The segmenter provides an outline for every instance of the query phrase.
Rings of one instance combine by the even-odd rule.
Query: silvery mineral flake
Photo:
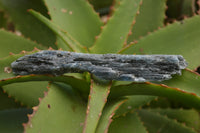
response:
[[[181,74],[181,69],[184,69],[187,65],[184,59],[181,55],[131,55],[109,54],[90,54],[61,51],[54,50],[52,51],[45,50],[31,55],[27,55],[20,58],[11,64],[14,74],[20,75],[37,74],[44,74],[61,75],[65,73],[76,73],[89,72],[102,79],[109,80],[133,81],[137,82],[154,81],[161,81],[170,79],[172,74]]]

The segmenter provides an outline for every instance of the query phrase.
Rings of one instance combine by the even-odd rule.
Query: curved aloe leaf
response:
[[[0,9],[0,28],[8,29],[7,28],[7,26],[8,22],[6,21],[8,21],[6,17],[6,13]]]
[[[24,104],[30,107],[30,106],[34,106],[38,104],[38,99],[39,97],[43,97],[43,94],[46,89],[46,87],[48,83],[46,82],[29,82],[25,83],[18,83],[5,86],[3,86],[3,90],[8,93],[9,96],[14,97],[16,101],[18,101],[22,104]],[[1,78],[0,85],[4,81],[4,83],[6,82],[10,83],[8,80],[8,79],[12,80],[12,77],[16,76],[12,74],[12,70],[10,64],[15,60],[20,57],[24,55],[25,54],[19,54],[17,55],[11,55],[1,60],[0,61],[0,80]],[[16,78],[16,79],[20,77],[21,76],[17,77]],[[9,78],[6,80],[4,80],[4,79]],[[3,84],[5,85],[7,84]],[[30,87],[27,87],[28,86]]]
[[[0,58],[3,57],[8,56],[9,54],[9,52],[18,53],[22,51],[23,50],[31,51],[34,47],[36,47],[40,49],[44,49],[47,47],[44,47],[32,41],[16,35],[16,34],[6,31],[1,29],[0,32],[0,37],[1,43],[0,47],[1,51],[0,54]]]
[[[29,121],[25,126],[25,131],[26,133],[45,132],[45,133],[52,132],[81,132],[83,128],[83,126],[85,115],[86,105],[81,99],[73,90],[72,88],[66,85],[54,85],[50,85],[50,86],[49,90],[45,97],[41,100],[39,106],[34,108],[34,113],[29,117]]]
[[[17,101],[18,101],[22,104],[27,106],[30,107],[38,105],[39,101],[38,98],[44,96],[44,92],[48,90],[47,89],[48,82],[44,82],[38,81],[39,82],[34,81],[36,82],[17,83],[14,83],[9,85],[3,86],[3,90],[7,93]]]
[[[98,15],[97,15],[89,4],[88,1],[84,0],[56,0],[58,1],[50,0],[44,0],[47,7],[49,9],[50,15],[52,19],[55,24],[60,26],[60,28],[67,32],[76,40],[81,44],[88,47],[92,45],[93,44],[95,40],[95,36],[97,36],[100,32],[100,28],[103,24],[100,19]]]
[[[102,10],[106,8],[106,9],[110,7],[112,5],[113,1],[114,0],[99,1],[101,0],[87,0],[91,3],[89,4],[92,4],[95,10],[99,12],[100,12],[100,14],[104,12],[101,12]]]
[[[29,1],[23,0],[17,0],[19,1],[11,0],[0,0],[0,5],[2,5],[3,9],[9,14],[9,18],[12,20],[15,27],[18,32],[20,31],[24,36],[29,37],[33,40],[38,42],[45,46],[49,47],[50,46],[54,48],[56,48],[55,44],[54,43],[56,38],[52,31],[41,22],[27,12],[28,9],[32,9],[36,10],[40,12],[44,15],[48,17],[47,10],[44,4],[41,0],[27,0]]]
[[[197,67],[200,63],[198,59],[200,55],[199,51],[200,47],[199,43],[200,41],[199,35],[200,33],[200,24],[199,26],[200,20],[200,16],[195,16],[189,19],[186,19],[182,22],[177,22],[172,24],[153,33],[152,33],[145,37],[139,40],[137,44],[131,45],[123,50],[122,51],[121,53],[128,54],[134,54],[132,53],[141,54],[178,54],[183,55],[183,56],[187,61],[189,65],[187,66],[191,69],[193,69]]]
[[[39,97],[43,97],[43,92],[46,91],[46,87],[48,83],[43,81],[49,81],[62,82],[66,83],[70,85],[81,93],[83,97],[87,97],[87,96],[89,92],[89,83],[81,79],[77,79],[71,76],[59,76],[55,77],[50,75],[33,75],[19,76],[13,77],[16,75],[13,75],[11,69],[10,64],[15,60],[20,57],[24,55],[25,54],[20,54],[18,55],[11,55],[8,57],[1,60],[0,61],[0,86],[3,86],[4,90],[11,96],[13,97],[20,102],[29,106],[33,106],[38,104],[38,99]],[[37,51],[32,51],[34,52],[26,53],[29,54]],[[24,82],[25,83],[20,83],[20,82]]]
[[[136,22],[134,25],[132,29],[132,34],[128,37],[127,44],[135,40],[138,40],[139,38],[147,35],[147,33],[152,32],[160,27],[162,27],[164,22],[165,16],[166,4],[166,0],[143,0],[142,4],[139,11],[140,12],[138,16],[137,15],[135,20]]]
[[[148,110],[152,112],[157,112],[162,115],[166,116],[171,119],[174,119],[181,123],[183,123],[188,127],[193,128],[197,131],[199,131],[200,129],[200,117],[199,112],[193,109],[172,109],[169,108],[165,109],[154,109]]]
[[[151,112],[150,110],[139,110],[138,113],[141,120],[144,124],[144,125],[149,132],[149,133],[153,133],[157,132],[162,133],[198,133],[194,131],[194,129],[188,127],[182,124],[177,122],[177,121],[170,119],[168,117],[161,115],[158,113]]]
[[[189,70],[185,70],[182,72],[182,76],[177,76],[179,75],[173,76],[175,77],[170,80],[162,82],[162,83],[167,85],[171,87],[173,87],[180,88],[183,92],[185,91],[191,93],[195,96],[200,96],[200,85],[199,87],[200,75],[197,73],[195,73]]]
[[[175,85],[173,87],[182,83],[186,81],[183,80],[186,78],[187,84],[191,86],[190,87],[186,86],[187,87],[181,86],[176,86],[181,88],[173,88],[169,86],[162,84],[158,85],[160,84],[146,83],[131,83],[133,84],[115,86],[111,88],[110,97],[111,98],[116,98],[121,96],[134,95],[147,95],[162,96],[167,97],[174,100],[179,101],[186,105],[190,107],[198,108],[199,110],[200,106],[200,97],[199,84],[197,84],[197,82],[199,83],[200,77],[199,79],[200,76],[191,72],[187,71],[184,71],[182,76],[177,76],[173,78],[169,81],[168,82]],[[189,77],[192,79],[188,80],[188,78]]]
[[[23,132],[23,128],[22,123],[24,123],[28,121],[27,113],[28,115],[28,113],[32,113],[32,110],[28,109],[27,109],[21,108],[23,109],[13,109],[0,111],[0,131],[4,133],[21,133]]]
[[[21,107],[20,103],[19,103],[15,101],[14,100],[14,99],[9,96],[8,95],[8,94],[4,92],[2,88],[0,88],[0,110],[10,109],[17,108]]]
[[[115,12],[108,22],[104,27],[103,30],[96,41],[94,45],[90,49],[92,53],[99,53],[103,54],[104,53],[115,53],[119,51],[122,48],[130,30],[138,10],[139,10],[141,0],[123,0],[120,5]]]
[[[87,108],[85,121],[83,131],[85,133],[91,133],[95,132],[96,129],[100,118],[102,113],[102,111],[107,101],[107,97],[110,91],[111,84],[100,84],[93,81],[91,81],[90,93],[88,99],[88,103]]]
[[[142,122],[136,113],[129,113],[124,116],[119,117],[114,119],[109,128],[109,129],[108,133],[128,133],[132,132],[141,133],[149,133],[144,126]]]
[[[119,108],[116,112],[115,116],[114,117],[114,118],[119,116],[121,115],[125,115],[125,114],[141,107],[146,104],[147,104],[156,98],[156,96],[149,96],[141,95],[137,96],[137,95],[135,96],[129,96],[125,97],[127,98],[127,102],[126,100]]]
[[[64,44],[58,48],[60,48],[65,49],[63,50],[70,48],[71,51],[78,52],[85,52],[88,50],[82,46],[79,42],[72,38],[72,36],[68,33],[64,31],[60,31],[62,30],[58,28],[57,25],[56,25],[48,19],[39,13],[33,10],[29,10],[29,12],[43,22],[47,26],[57,35],[65,42],[65,44],[61,43]],[[68,46],[65,46],[66,45]]]
[[[15,83],[25,82],[36,81],[45,81],[60,82],[65,83],[71,86],[79,91],[84,95],[85,94],[87,95],[89,92],[89,83],[81,79],[74,78],[73,76],[60,76],[44,75],[28,75],[26,76],[19,76],[11,78],[5,79],[0,80],[0,86],[3,86]]]
[[[195,7],[196,9],[195,5],[196,7],[195,2],[197,1],[193,0],[175,0],[177,1],[172,0],[168,0],[167,2],[168,8],[166,12],[166,13],[168,17],[168,19],[181,19],[185,17],[185,16],[190,17],[194,15],[195,13]]]
[[[121,105],[122,104],[127,100],[125,99],[118,99],[120,100],[115,100],[106,104],[102,113],[102,115],[99,121],[99,123],[95,132],[98,133],[103,133],[101,132],[107,133],[110,125],[112,121],[112,117],[114,116],[116,111]]]

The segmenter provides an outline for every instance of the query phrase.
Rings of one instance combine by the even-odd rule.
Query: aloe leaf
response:
[[[172,0],[168,0],[167,2],[168,8],[166,12],[166,13],[169,18],[167,19],[183,19],[185,16],[190,17],[194,15],[195,13],[195,2],[197,1],[193,0],[175,0],[177,1]]]
[[[2,28],[6,29],[7,27],[7,22],[8,24],[7,20],[8,21],[6,17],[5,16],[5,12],[0,9],[0,28]]]
[[[11,63],[20,57],[24,55],[25,54],[20,54],[22,55],[14,55],[16,56],[12,55],[11,55],[5,58],[1,59],[0,60],[0,77],[1,81],[3,79],[14,77],[14,75],[12,73]]]
[[[190,86],[182,87],[184,86],[178,86],[181,88],[172,88],[171,86],[163,85],[165,84],[161,84],[147,83],[149,82],[143,83],[132,83],[128,85],[122,85],[111,87],[110,98],[116,98],[121,96],[134,95],[150,95],[166,97],[174,100],[179,101],[184,104],[190,107],[193,107],[199,109],[200,107],[200,99],[199,84],[196,83],[200,81],[199,75],[193,73],[188,71],[184,71],[182,76],[178,76],[170,80],[174,85],[175,86],[185,82],[184,79],[189,77],[192,79],[190,80],[186,80],[187,82]]]
[[[24,76],[18,76],[6,79],[4,79],[0,80],[0,86],[3,86],[15,83],[27,82],[34,81],[45,81],[60,82],[65,83],[71,86],[79,91],[84,95],[84,94],[87,95],[89,91],[89,83],[81,79],[78,79],[72,76],[54,76],[56,77],[49,75],[28,75]]]
[[[10,109],[17,108],[21,107],[20,103],[15,101],[14,99],[9,96],[8,95],[8,94],[4,92],[2,88],[0,88],[0,110]]]
[[[113,121],[110,126],[109,129],[108,133],[128,133],[132,132],[139,133],[149,133],[146,129],[146,127],[144,127],[142,122],[138,116],[137,113],[128,113],[124,116],[121,116],[114,119],[113,120]]]
[[[87,0],[91,3],[89,4],[92,4],[95,10],[98,11],[100,11],[102,9],[107,8],[111,6],[113,2],[113,0],[99,1],[101,0]],[[98,9],[99,9],[100,10],[98,10]],[[100,13],[101,15],[101,12]]]
[[[86,105],[81,99],[73,90],[72,88],[66,85],[62,84],[57,85],[55,84],[51,84],[48,92],[45,97],[41,100],[39,106],[35,107],[34,109],[34,113],[29,117],[29,121],[25,126],[25,132],[29,133],[42,132],[46,133],[51,132],[81,132],[83,128],[83,124],[85,116]]]
[[[172,24],[153,33],[152,33],[145,37],[139,40],[137,44],[131,45],[123,50],[122,49],[121,53],[128,54],[175,54],[179,54],[181,55],[187,60],[189,69],[193,69],[196,68],[200,63],[198,59],[200,55],[198,51],[199,48],[200,50],[200,44],[199,46],[200,39],[198,35],[200,34],[200,24],[199,26],[200,20],[200,16],[194,16],[194,17],[187,19],[186,19],[182,22],[176,22]]]
[[[183,106],[180,102],[169,99],[165,97],[156,97],[156,98],[145,105],[144,104],[143,108],[169,108],[173,107],[174,108],[178,108]]]
[[[13,97],[22,104],[27,106],[30,107],[38,105],[39,101],[38,98],[44,96],[44,91],[47,91],[47,88],[48,82],[43,82],[37,81],[39,82],[34,81],[36,82],[17,83],[12,84],[4,86],[3,85],[3,90],[8,93],[11,97]]]
[[[3,90],[8,93],[9,96],[13,97],[22,104],[24,104],[30,107],[38,104],[38,99],[39,97],[43,97],[43,93],[46,89],[46,87],[48,83],[46,82],[28,82],[26,83],[20,83],[12,84],[4,86],[3,85]],[[0,61],[0,77],[2,80],[0,82],[4,81],[5,82],[7,80],[3,80],[4,78],[8,78],[13,79],[10,77],[12,77],[16,76],[12,74],[12,71],[10,65],[12,62],[21,56],[23,56],[23,54],[19,55],[11,55],[8,57],[1,60]]]
[[[143,105],[147,104],[156,98],[155,96],[149,96],[141,95],[137,96],[137,95],[135,96],[129,96],[125,97],[127,98],[127,102],[126,100],[119,108],[116,112],[114,118],[119,116],[124,115],[127,113],[132,111],[143,106]]]
[[[48,19],[39,13],[33,10],[29,10],[30,13],[43,22],[47,26],[57,35],[65,42],[65,45],[60,46],[59,48],[61,48],[65,50],[66,46],[65,46],[66,44],[68,48],[66,49],[70,48],[71,51],[78,52],[85,52],[87,51],[86,48],[85,48],[75,40],[74,40],[70,34],[64,31],[61,31],[61,29],[59,29],[57,25],[56,25]]]
[[[0,86],[6,86],[4,85],[10,86],[9,84],[17,83],[17,84],[21,86],[22,86],[22,90],[20,90],[19,91],[20,94],[29,93],[31,92],[27,89],[27,88],[26,84],[29,85],[31,84],[29,83],[23,83],[19,84],[18,83],[22,82],[39,81],[48,81],[63,82],[68,84],[82,93],[85,98],[88,95],[89,91],[89,83],[82,79],[81,79],[74,77],[74,74],[66,74],[69,76],[61,76],[43,75],[33,75],[17,76],[13,75],[10,64],[14,61],[20,57],[26,55],[22,53],[22,54],[11,55],[5,58],[0,60]],[[39,89],[34,89],[36,90],[40,90],[39,93],[40,93],[38,97],[42,95],[43,95],[44,88],[46,91],[46,87],[43,86],[45,85],[40,86],[39,83],[40,82],[37,82],[38,86],[36,87]],[[26,54],[30,54],[36,52],[37,50],[30,52],[25,52]],[[15,91],[11,88],[8,90],[13,91]],[[31,94],[36,96],[38,95],[36,94]],[[16,86],[14,85],[10,85],[14,87]],[[24,92],[22,93],[20,93],[22,91]],[[21,85],[25,84],[24,85],[24,86]],[[31,82],[34,83],[36,82]],[[42,82],[40,83],[43,84]],[[32,91],[35,92],[34,90]],[[36,99],[38,102],[37,98]]]
[[[55,44],[54,43],[56,38],[52,31],[41,22],[37,19],[31,15],[27,12],[28,9],[32,9],[36,10],[40,12],[47,17],[49,17],[47,13],[47,10],[45,6],[41,0],[17,0],[19,1],[11,0],[0,0],[0,4],[1,4],[4,10],[8,15],[9,13],[9,18],[12,20],[16,30],[18,31],[16,32],[21,32],[25,37],[29,37],[32,40],[36,41],[41,44],[48,47],[50,46],[54,48],[56,48]]]
[[[23,132],[23,128],[22,123],[24,123],[28,121],[28,119],[27,114],[32,112],[32,110],[28,109],[20,108],[22,109],[16,109],[4,110],[0,111],[0,131],[4,133],[21,133]]]
[[[52,19],[55,24],[60,26],[60,28],[66,31],[76,40],[81,44],[85,46],[90,46],[94,43],[95,39],[95,35],[96,37],[100,32],[100,28],[103,24],[100,19],[98,15],[97,15],[89,4],[86,0],[63,0],[65,1],[59,0],[56,1],[52,0],[44,0],[50,13],[50,15]]]
[[[197,131],[199,131],[200,127],[200,117],[199,112],[193,109],[173,109],[167,108],[169,109],[152,109],[149,111],[153,112],[157,112],[162,115],[166,116],[171,119],[174,119],[181,123],[182,123],[191,128],[193,128]]]
[[[138,113],[142,122],[144,123],[144,125],[149,132],[149,133],[153,133],[157,132],[162,133],[197,133],[191,128],[187,127],[176,121],[168,118],[168,117],[161,115],[158,113],[154,113],[150,111],[146,110],[139,110]]]
[[[43,81],[54,81],[67,83],[75,88],[82,93],[83,97],[86,97],[89,92],[89,83],[81,79],[77,79],[71,76],[60,76],[56,77],[48,75],[30,75],[13,77],[16,75],[13,75],[11,69],[10,64],[15,60],[21,56],[25,55],[24,54],[21,54],[17,55],[11,55],[8,57],[1,60],[0,61],[0,78],[1,78],[0,82],[0,86],[3,86],[4,91],[5,91],[16,100],[30,107],[38,104],[38,98],[43,96],[44,91],[46,91],[46,87],[48,83]],[[25,83],[20,83],[20,82],[24,82]]]
[[[103,133],[101,132],[107,133],[110,125],[112,121],[112,117],[114,116],[116,111],[121,105],[122,104],[127,100],[125,99],[117,99],[119,100],[115,100],[111,102],[108,102],[104,108],[103,113],[102,111],[102,115],[99,121],[99,123],[95,132],[98,133]]]
[[[100,118],[102,114],[102,111],[107,101],[107,97],[110,91],[110,89],[111,85],[106,83],[107,84],[101,84],[96,82],[92,80],[91,82],[90,93],[88,99],[88,103],[87,108],[85,121],[84,126],[83,132],[86,133],[91,133],[95,132],[96,129]]]
[[[135,40],[137,40],[141,37],[146,36],[149,32],[153,32],[153,31],[158,29],[158,28],[163,26],[164,21],[165,17],[166,4],[166,0],[143,0],[142,4],[139,11],[140,12],[139,15],[137,15],[135,20],[136,22],[133,27],[132,30],[132,34],[128,37],[127,44]]]
[[[170,80],[166,81],[163,81],[162,83],[167,85],[171,87],[174,87],[179,88],[183,91],[185,91],[191,93],[195,96],[200,96],[200,91],[199,87],[200,75],[191,71],[187,70],[185,70],[182,72],[182,76],[176,75]]]
[[[12,33],[1,29],[0,32],[0,43],[1,43],[0,47],[1,51],[0,54],[0,58],[3,57],[8,56],[9,54],[9,52],[18,53],[22,51],[23,50],[30,51],[35,47],[39,48],[40,49],[44,49],[47,47],[44,47],[32,41],[16,35]]]
[[[195,7],[196,9],[195,4],[196,0],[184,0],[182,4],[182,9],[181,9],[183,14],[189,17],[194,15],[195,13]]]
[[[136,17],[137,12],[139,9],[141,0],[123,0],[120,5],[115,12],[108,22],[103,28],[103,30],[99,36],[95,43],[90,49],[92,53],[115,53],[119,51],[123,46],[127,38],[126,38],[130,30],[134,20],[135,15]]]

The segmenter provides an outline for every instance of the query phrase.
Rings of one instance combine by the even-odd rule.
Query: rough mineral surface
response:
[[[170,79],[172,74],[181,74],[181,69],[184,69],[187,65],[184,59],[181,55],[131,55],[109,54],[91,54],[79,53],[63,51],[59,51],[55,50],[56,51],[41,51],[37,53],[31,55],[27,55],[20,58],[11,64],[14,74],[20,75],[37,74],[46,74],[61,75],[65,73],[81,73],[87,71],[102,79],[109,80],[134,81],[136,82],[155,81],[161,81]]]

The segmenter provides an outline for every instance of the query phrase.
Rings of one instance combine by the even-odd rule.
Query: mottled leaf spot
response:
[[[7,73],[11,73],[12,71],[13,70],[9,67],[4,67],[4,72]]]
[[[49,103],[47,106],[50,110],[51,107]]]
[[[62,7],[61,12],[66,13],[67,11],[67,10],[63,8]]]
[[[69,14],[72,15],[74,13],[71,11],[69,11]]]

